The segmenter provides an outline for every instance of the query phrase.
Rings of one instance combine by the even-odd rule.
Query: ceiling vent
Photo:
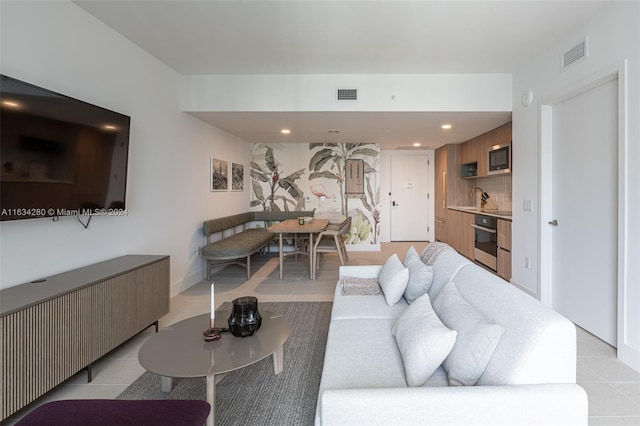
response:
[[[563,70],[567,68],[571,65],[584,58],[587,56],[587,38],[581,42],[570,49],[562,55],[562,60],[561,69]]]
[[[346,89],[348,88],[340,88],[336,89],[336,100],[339,101],[357,101],[358,99],[358,90],[354,88]]]

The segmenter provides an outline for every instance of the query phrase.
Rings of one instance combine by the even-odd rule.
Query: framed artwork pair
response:
[[[229,161],[217,159],[212,157],[210,160],[210,192],[223,192],[231,190],[232,191],[244,191],[244,167],[242,164],[232,163],[229,169]]]

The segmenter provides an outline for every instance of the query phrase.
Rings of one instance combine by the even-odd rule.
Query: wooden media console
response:
[[[5,419],[83,369],[90,369],[94,362],[152,324],[169,312],[170,265],[168,256],[142,255],[128,255],[52,276],[45,279],[0,290],[0,421]]]

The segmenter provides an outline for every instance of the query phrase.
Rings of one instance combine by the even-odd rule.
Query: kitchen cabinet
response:
[[[441,221],[446,219],[446,214],[447,210],[446,205],[446,189],[447,167],[447,162],[448,148],[446,147],[435,150],[435,180],[434,178],[435,207],[434,211],[436,219],[440,217]]]
[[[504,279],[508,281],[511,279],[511,268],[512,264],[511,253],[511,228],[512,224],[511,221],[503,220],[498,220],[497,239],[498,248],[497,255],[497,274]]]
[[[472,225],[474,222],[474,214],[453,210],[449,210],[447,225],[448,244],[458,251],[461,254],[470,259],[474,259],[474,229]]]
[[[451,238],[457,238],[457,225],[449,223],[449,219],[451,212],[447,207],[452,205],[459,206],[469,205],[470,201],[469,194],[474,185],[472,180],[465,180],[460,177],[460,144],[451,144],[441,147],[435,151],[435,197],[434,202],[435,206],[434,210],[435,222],[435,240],[450,243]]]
[[[494,145],[508,143],[512,141],[512,123],[510,122],[502,126],[464,142],[460,146],[460,164],[477,163],[477,177],[484,177],[488,176],[488,151]]]

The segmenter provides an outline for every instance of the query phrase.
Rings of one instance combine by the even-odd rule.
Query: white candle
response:
[[[211,313],[210,317],[212,321],[212,325],[215,318],[215,299],[214,284],[212,281],[211,288]]]

